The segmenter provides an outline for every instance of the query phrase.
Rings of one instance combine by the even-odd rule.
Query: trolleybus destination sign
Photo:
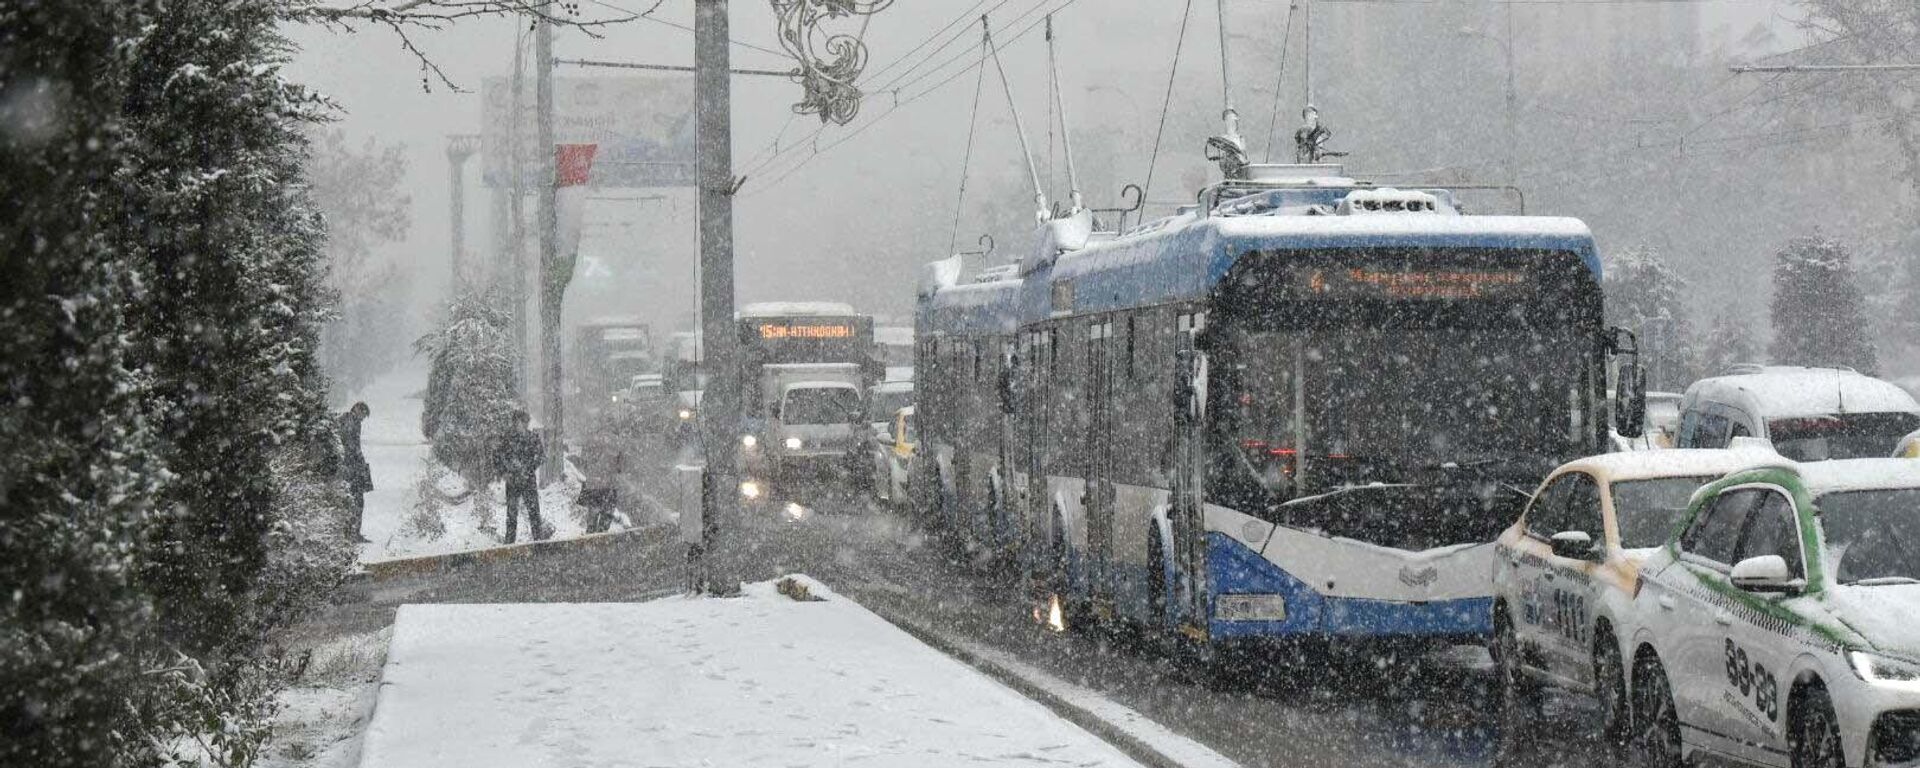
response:
[[[1527,271],[1460,268],[1432,268],[1412,266],[1348,266],[1344,267],[1303,267],[1296,270],[1294,277],[1289,283],[1296,298],[1329,299],[1448,300],[1503,298],[1528,292],[1532,287],[1532,277]]]

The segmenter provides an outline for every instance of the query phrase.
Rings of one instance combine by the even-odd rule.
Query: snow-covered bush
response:
[[[447,468],[437,460],[430,457],[422,461],[422,470],[415,476],[414,499],[399,532],[403,537],[434,541],[445,535],[446,526],[443,514],[449,500],[443,495],[441,487],[449,478],[451,474]]]
[[[431,367],[422,416],[422,434],[432,442],[432,455],[464,478],[470,488],[483,488],[492,477],[491,457],[493,444],[503,432],[516,405],[515,379],[516,351],[507,301],[501,291],[477,292],[463,288],[447,306],[442,326],[415,342],[417,352],[429,359]]]
[[[1649,386],[1654,389],[1683,389],[1694,377],[1697,366],[1686,302],[1687,285],[1658,251],[1649,246],[1621,248],[1608,254],[1604,271],[1605,310],[1608,322],[1634,331],[1639,338],[1643,361],[1647,368]]]

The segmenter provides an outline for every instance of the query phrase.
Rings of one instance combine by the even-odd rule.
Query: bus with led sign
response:
[[[1446,190],[1421,191],[1421,206],[1342,206],[1350,193],[1384,201],[1396,195],[1346,178],[1297,183],[1235,180],[1203,191],[1199,208],[1070,250],[1028,257],[1017,274],[981,282],[923,285],[917,308],[919,460],[909,484],[923,516],[1016,568],[1073,622],[1125,622],[1192,643],[1206,659],[1238,644],[1287,639],[1485,643],[1492,629],[1491,545],[1553,466],[1608,449],[1611,423],[1623,434],[1638,434],[1641,381],[1631,334],[1604,326],[1598,252],[1585,224],[1567,217],[1461,216]]]

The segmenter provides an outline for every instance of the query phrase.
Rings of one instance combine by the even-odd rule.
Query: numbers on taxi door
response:
[[[1560,635],[1569,640],[1580,642],[1585,642],[1587,619],[1587,599],[1585,595],[1577,592],[1561,589],[1554,589],[1551,593],[1552,613],[1550,621]]]
[[[1777,721],[1779,712],[1779,696],[1777,677],[1762,664],[1751,660],[1746,650],[1738,646],[1731,638],[1726,638],[1725,644],[1726,670],[1730,687],[1735,688],[1743,699],[1751,699],[1754,709],[1771,721]]]

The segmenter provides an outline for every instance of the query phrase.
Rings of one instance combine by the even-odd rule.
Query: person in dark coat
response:
[[[370,414],[370,408],[363,402],[356,402],[338,418],[338,429],[342,450],[339,471],[342,479],[346,482],[351,499],[351,522],[346,532],[348,537],[360,543],[368,543],[362,532],[362,526],[365,504],[364,495],[373,489],[369,464],[365,458],[362,446],[362,424]]]
[[[504,478],[506,493],[506,526],[504,543],[515,543],[518,512],[523,505],[526,509],[530,534],[535,541],[547,538],[541,521],[537,479],[537,471],[542,461],[544,449],[540,436],[529,429],[530,417],[524,410],[516,410],[513,414],[510,429],[499,439],[494,458],[495,470]]]

